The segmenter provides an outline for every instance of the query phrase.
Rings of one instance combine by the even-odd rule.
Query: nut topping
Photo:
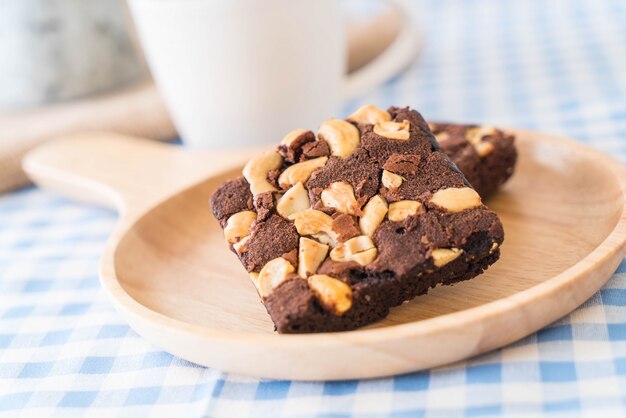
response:
[[[319,300],[322,305],[336,315],[342,315],[352,307],[352,290],[348,285],[340,280],[327,275],[313,275],[308,278],[308,284]]]
[[[295,269],[291,263],[281,257],[278,257],[268,262],[261,270],[257,279],[259,294],[264,298],[268,297],[272,291],[286,279],[289,274],[294,273]]]
[[[244,244],[250,239],[250,235],[244,237],[239,241],[233,244],[233,248],[236,252],[236,253],[240,255],[246,251]]]
[[[292,214],[287,219],[294,220],[295,226],[298,232],[301,236],[308,235],[312,235],[321,232],[332,231],[332,218],[324,212],[312,209],[308,209]]]
[[[351,239],[333,249],[330,253],[330,258],[334,261],[341,262],[354,261],[363,266],[365,266],[372,262],[377,256],[377,250],[371,238],[365,235],[362,235]]]
[[[306,190],[301,182],[297,182],[294,186],[287,190],[284,195],[279,198],[276,205],[276,209],[279,214],[284,217],[287,218],[294,213],[310,208],[310,203],[307,191]]]
[[[377,124],[375,123],[390,121],[392,116],[387,112],[375,106],[371,105],[364,105],[348,117],[347,120],[361,124]]]
[[[402,221],[409,216],[416,216],[421,206],[420,202],[409,200],[402,200],[389,204],[388,219],[393,222],[398,222]]]
[[[405,179],[401,176],[393,173],[387,170],[383,170],[382,177],[381,179],[383,186],[389,189],[398,189],[402,183]]]
[[[291,145],[292,142],[300,136],[306,133],[307,132],[305,129],[299,128],[290,132],[282,139],[281,144],[287,146]]]
[[[360,206],[356,200],[352,186],[345,182],[334,182],[321,192],[321,199],[324,205],[324,206],[335,209],[339,212],[345,213],[351,215],[361,215]]]
[[[337,239],[336,235],[332,229],[332,218],[324,212],[310,209],[309,209],[292,214],[287,219],[293,220],[296,228],[300,236],[312,236],[325,244],[333,246],[337,245]]]
[[[228,219],[223,231],[227,241],[232,244],[237,242],[249,235],[249,230],[252,223],[256,220],[257,214],[252,211],[242,211],[231,215]]]
[[[378,135],[382,136],[389,139],[404,140],[408,140],[410,135],[409,136],[409,131],[410,123],[407,119],[402,122],[393,122],[395,121],[380,122],[374,125],[373,131]]]
[[[432,250],[432,254],[433,262],[436,267],[441,267],[456,259],[461,255],[462,251],[461,249],[455,248],[448,249],[444,248],[441,248]]]
[[[301,237],[299,241],[298,260],[298,275],[303,278],[315,273],[328,254],[329,246],[318,242],[314,240],[303,237]]]
[[[435,138],[438,143],[442,143],[448,141],[450,138],[450,134],[447,132],[441,132],[436,134],[435,133]]]
[[[473,189],[468,187],[462,188],[449,188],[440,190],[435,193],[430,200],[431,203],[450,212],[458,212],[480,206],[482,204],[481,199],[477,192]]]
[[[489,126],[481,126],[474,128],[468,129],[465,134],[466,139],[473,145],[480,157],[483,157],[493,151],[493,145],[488,142],[484,142],[483,139],[487,136],[494,135],[496,132],[496,128]]]
[[[268,182],[267,175],[270,170],[277,170],[282,165],[283,159],[277,152],[271,151],[252,158],[245,166],[243,170],[243,175],[250,185],[250,190],[254,196],[269,191],[276,191],[276,188],[272,184]]]
[[[474,145],[480,142],[487,136],[493,135],[496,133],[496,129],[491,126],[478,126],[480,127],[471,128],[466,131],[465,136],[468,141]]]
[[[331,119],[322,123],[318,131],[318,136],[327,142],[331,151],[331,155],[344,158],[352,154],[358,146],[360,139],[359,132],[357,128],[348,122],[338,119]]]
[[[359,220],[359,225],[363,234],[372,237],[375,231],[384,219],[388,211],[388,206],[386,200],[379,195],[375,195],[370,199],[363,209],[361,218]]]
[[[480,157],[483,157],[487,155],[492,152],[494,148],[492,144],[488,142],[485,142],[481,141],[481,142],[474,145],[474,147],[476,151]]]
[[[278,182],[281,187],[286,187],[301,182],[303,183],[307,181],[311,174],[316,170],[325,166],[329,158],[324,156],[325,157],[320,157],[310,160],[291,165],[281,173],[278,179]]]

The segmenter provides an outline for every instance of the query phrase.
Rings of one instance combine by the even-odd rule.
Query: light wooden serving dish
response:
[[[120,219],[102,257],[100,274],[103,287],[115,306],[137,332],[156,345],[186,360],[225,371],[266,378],[320,380],[376,377],[409,372],[457,361],[509,344],[562,317],[584,302],[606,282],[624,257],[626,237],[626,169],[611,158],[574,141],[533,132],[518,132],[519,164],[514,178],[487,204],[499,214],[507,231],[501,260],[479,278],[450,287],[440,287],[392,311],[387,319],[358,331],[309,335],[278,335],[257,296],[256,291],[235,256],[228,251],[219,226],[210,213],[207,203],[209,195],[223,180],[239,174],[242,165],[252,152],[194,154],[178,147],[108,134],[70,137],[46,144],[28,154],[24,169],[35,182],[67,195],[115,207],[120,211]]]

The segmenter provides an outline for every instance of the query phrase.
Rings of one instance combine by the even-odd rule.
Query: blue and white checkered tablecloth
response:
[[[156,349],[133,332],[113,309],[98,286],[97,260],[116,218],[114,213],[69,201],[32,188],[0,197],[0,417],[120,416],[125,417],[309,417],[454,417],[485,416],[626,417],[626,262],[603,289],[571,315],[509,347],[447,367],[391,378],[364,381],[318,382],[260,381],[200,367]],[[364,101],[380,105],[409,104],[422,111],[428,120],[479,121],[565,134],[588,143],[626,163],[626,1],[594,1],[488,1],[435,0],[415,2],[426,45],[417,65],[368,95],[346,104],[346,112]]]

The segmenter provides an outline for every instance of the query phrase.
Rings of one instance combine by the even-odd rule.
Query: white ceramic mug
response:
[[[359,88],[371,80],[388,76],[394,70],[380,63],[371,67],[376,74],[361,73],[361,79],[345,80],[345,44],[343,22],[339,1],[332,0],[128,0],[137,31],[154,78],[183,141],[193,147],[216,148],[247,146],[279,141],[288,131],[298,127],[313,129],[323,120],[339,112],[343,90]],[[401,50],[402,36],[393,43]]]

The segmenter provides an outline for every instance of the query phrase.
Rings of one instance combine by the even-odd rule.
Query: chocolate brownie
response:
[[[277,149],[254,157],[244,167],[243,176],[226,182],[210,197],[213,213],[223,227],[226,240],[249,273],[279,333],[301,333],[350,330],[384,318],[391,308],[426,292],[437,284],[450,284],[475,277],[498,259],[504,236],[502,225],[496,214],[483,205],[480,197],[457,168],[440,149],[426,122],[416,110],[392,107],[386,111],[370,106],[364,106],[345,120],[333,119],[323,122],[317,133],[299,129],[288,134]]]
[[[486,197],[493,193],[496,189],[510,178],[513,173],[517,157],[514,141],[514,135],[489,126],[452,124],[446,123],[429,123],[430,128],[434,134],[441,148],[458,167],[467,179],[482,197]]]

